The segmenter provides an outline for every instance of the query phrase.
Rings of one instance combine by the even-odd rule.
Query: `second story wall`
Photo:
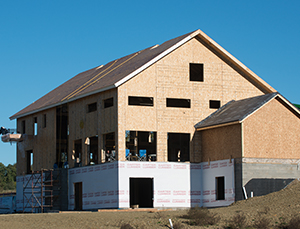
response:
[[[17,119],[17,131],[23,135],[23,141],[17,143],[17,175],[22,175],[23,173],[27,173],[31,170],[40,170],[43,168],[53,168],[53,164],[55,163],[55,156],[56,128],[55,124],[56,112],[55,107],[38,113]]]
[[[156,132],[157,138],[157,161],[168,161],[168,140],[172,133],[176,133],[189,134],[191,143],[189,147],[191,153],[190,157],[192,162],[201,162],[201,149],[193,144],[192,141],[194,134],[194,125],[215,111],[218,107],[223,105],[233,99],[237,100],[263,94],[264,92],[250,82],[238,72],[216,55],[198,40],[194,38],[125,83],[118,88],[118,122],[119,154],[121,160],[125,158],[125,151],[126,147],[125,136],[125,131],[152,131]],[[133,106],[128,103],[131,96],[153,98],[153,106]],[[203,72],[202,79],[190,79],[191,64],[196,64],[196,72],[198,67],[203,67]],[[174,107],[174,103],[178,105],[183,107]],[[168,99],[182,99],[171,101]]]

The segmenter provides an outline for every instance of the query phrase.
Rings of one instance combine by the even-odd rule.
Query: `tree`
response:
[[[16,188],[16,164],[12,165],[10,164],[7,166],[6,166],[2,163],[0,163],[0,192],[6,190],[15,190]]]

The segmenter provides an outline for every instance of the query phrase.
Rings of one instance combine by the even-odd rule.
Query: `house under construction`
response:
[[[72,210],[108,208],[129,208],[133,206],[155,208],[164,208],[200,206],[224,206],[251,195],[262,195],[282,189],[292,180],[299,177],[300,121],[300,111],[278,92],[201,31],[197,30],[155,46],[137,52],[84,72],[77,75],[14,115],[9,119],[17,119],[17,131],[21,136],[17,140],[17,210],[22,211],[32,211],[50,209]],[[10,136],[6,136],[6,141],[10,140]]]

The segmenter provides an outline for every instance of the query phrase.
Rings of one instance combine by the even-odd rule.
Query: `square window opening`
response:
[[[194,81],[203,82],[204,80],[204,65],[201,63],[190,63],[190,81]]]
[[[109,99],[105,99],[104,102],[104,108],[108,108],[113,106],[113,98],[107,98]]]
[[[128,129],[125,133],[126,149],[126,155],[125,153],[126,160],[139,161],[156,161],[157,141],[157,136],[156,132],[150,131],[128,131]]]
[[[88,104],[88,113],[93,112],[97,110],[97,103],[90,103],[92,104]]]

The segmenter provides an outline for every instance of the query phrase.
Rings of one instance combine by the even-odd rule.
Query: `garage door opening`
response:
[[[153,208],[153,178],[130,178],[130,206],[136,205],[137,207],[142,208]]]

